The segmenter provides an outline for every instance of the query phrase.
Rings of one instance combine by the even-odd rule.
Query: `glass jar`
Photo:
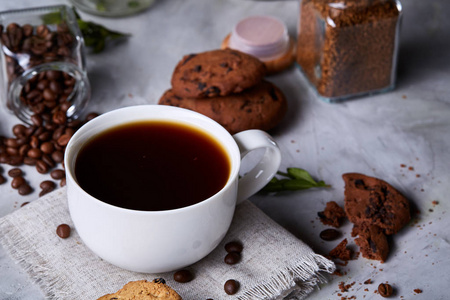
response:
[[[396,0],[301,0],[297,45],[297,63],[317,93],[320,98],[328,102],[336,102],[360,96],[392,90],[395,86],[399,31],[402,8],[400,2]]]
[[[121,17],[130,15],[138,13],[150,7],[156,0],[71,0],[71,1],[75,7],[87,13],[107,17]]]
[[[48,117],[58,111],[64,111],[68,118],[75,119],[79,116],[88,103],[90,96],[90,86],[86,70],[84,42],[73,10],[67,6],[62,5],[0,12],[1,45],[0,60],[2,71],[2,100],[5,107],[25,123],[32,124],[30,116],[37,114]]]

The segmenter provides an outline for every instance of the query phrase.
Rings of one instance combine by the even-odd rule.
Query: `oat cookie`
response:
[[[209,117],[217,122],[227,129],[232,134],[249,129],[254,129],[269,130],[276,126],[282,119],[287,110],[287,102],[285,97],[281,90],[273,84],[267,81],[262,81],[256,86],[241,93],[220,97],[198,99],[178,97],[172,90],[165,91],[158,104],[175,106],[193,110]]]
[[[123,288],[112,294],[108,294],[101,297],[97,300],[127,300],[131,299],[140,300],[181,300],[182,298],[171,288],[165,284],[159,281],[150,282],[146,280],[141,280],[137,281],[132,281],[124,285]]]
[[[400,192],[383,180],[356,173],[348,173],[343,175],[345,183],[345,211],[350,221],[359,226],[369,226],[374,225],[379,227],[385,234],[389,235],[397,233],[400,229],[408,223],[410,219],[410,213],[409,202]]]
[[[239,51],[228,49],[220,49],[195,54],[185,55],[177,65],[173,73],[171,81],[173,93],[179,97],[198,98],[225,96],[234,93],[238,93],[257,84],[262,80],[266,73],[266,69],[263,63],[256,58],[252,56]]]

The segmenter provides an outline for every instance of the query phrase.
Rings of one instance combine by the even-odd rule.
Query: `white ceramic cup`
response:
[[[241,132],[232,136],[220,125],[204,115],[185,109],[160,105],[143,105],[122,108],[103,114],[85,124],[73,135],[65,151],[65,162],[69,210],[74,225],[85,245],[101,258],[119,267],[137,272],[154,273],[173,271],[197,262],[211,252],[225,236],[231,223],[236,205],[261,189],[277,172],[281,159],[279,148],[273,139],[265,132],[258,130],[250,130]],[[158,211],[141,211],[122,208],[108,204],[86,193],[78,184],[74,171],[76,159],[81,148],[93,137],[106,130],[119,125],[143,120],[163,120],[182,123],[197,127],[212,135],[224,148],[229,155],[231,167],[229,178],[224,187],[214,195],[196,204],[172,210]],[[252,170],[239,177],[241,159],[249,152],[258,149],[265,149],[261,159]]]

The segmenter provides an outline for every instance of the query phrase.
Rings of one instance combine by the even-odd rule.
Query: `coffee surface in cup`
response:
[[[115,206],[136,210],[156,211],[180,208],[200,202],[215,194],[224,187],[229,177],[231,168],[230,159],[223,146],[212,136],[200,129],[183,124],[167,121],[142,121],[117,126],[95,136],[84,145],[77,156],[75,164],[75,176],[80,186],[89,194],[102,201]]]

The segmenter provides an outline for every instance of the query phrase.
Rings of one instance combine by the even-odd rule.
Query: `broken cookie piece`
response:
[[[329,225],[337,228],[341,226],[346,216],[344,209],[341,208],[336,202],[332,201],[331,201],[327,203],[324,211],[318,212],[318,216],[319,216],[321,222],[325,225]]]
[[[379,227],[374,225],[366,226],[362,226],[362,227],[355,225],[353,232],[352,230],[352,235],[355,231],[355,228],[357,228],[358,234],[358,238],[355,239],[355,243],[360,247],[360,251],[363,257],[374,260],[378,260],[381,262],[385,262],[389,252],[389,247],[386,235],[382,231]]]
[[[343,261],[346,261],[351,260],[351,259],[353,252],[351,249],[347,248],[347,243],[348,243],[347,239],[343,239],[334,249],[332,249],[329,254],[332,258],[337,258]]]
[[[343,175],[345,183],[345,211],[350,221],[357,225],[362,225],[366,226],[375,225],[382,229],[385,234],[390,235],[396,233],[410,221],[410,210],[408,200],[398,191],[386,182],[376,178],[356,173],[348,173]]]

